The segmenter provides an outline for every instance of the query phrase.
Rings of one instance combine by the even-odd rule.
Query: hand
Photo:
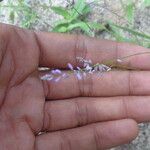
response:
[[[143,71],[112,71],[105,73],[101,76],[94,74],[88,77],[83,80],[79,81],[72,74],[67,78],[58,83],[47,81],[42,81],[39,76],[43,73],[38,71],[38,67],[60,68],[65,70],[68,62],[72,63],[75,66],[77,66],[76,57],[90,58],[94,63],[101,62],[104,60],[115,59],[137,53],[150,50],[138,46],[122,43],[118,43],[110,41],[87,38],[83,36],[36,32],[30,31],[7,25],[1,23],[0,28],[0,149],[3,150],[97,150],[110,148],[127,142],[132,140],[137,136],[138,130],[137,123],[148,121],[150,120],[150,72],[147,71],[150,69],[150,55],[146,54],[130,57],[122,63],[128,66],[135,67]],[[37,134],[42,131],[45,132],[41,135]]]

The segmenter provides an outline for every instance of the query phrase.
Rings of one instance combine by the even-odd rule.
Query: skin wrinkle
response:
[[[9,123],[13,126],[11,126],[13,131],[14,131],[15,134],[16,132],[16,131],[15,127],[16,128],[13,124]],[[18,142],[18,139],[17,134],[13,135],[15,136],[15,140],[16,138]],[[19,146],[17,144],[16,147],[17,145],[17,150],[19,150]]]
[[[12,63],[13,69],[11,77],[10,77],[6,86],[5,94],[4,95],[3,100],[0,106],[0,111],[2,111],[2,108],[5,103],[5,102],[7,98],[7,93],[9,93],[9,90],[12,88],[9,86],[12,79],[14,75],[14,63]]]
[[[93,79],[92,74],[90,74],[84,78],[83,81],[82,85],[79,86],[83,87],[80,89],[83,89],[81,95],[81,96],[85,96],[89,97],[93,95],[93,88],[94,84],[93,83]]]
[[[81,66],[81,64],[77,59],[77,57],[81,57],[85,59],[86,59],[88,51],[87,53],[87,47],[85,43],[85,37],[77,34],[75,37],[75,43],[73,51],[74,51],[73,56],[73,57],[75,61],[76,66]]]
[[[30,116],[28,116],[25,114],[19,118],[17,119],[25,121],[28,125],[30,129],[32,132],[33,133],[36,135],[41,129],[37,130],[38,129],[33,129],[32,124],[31,126],[32,122],[31,124],[31,120],[30,118],[29,120]],[[8,90],[12,90],[10,89],[17,87],[15,86],[13,87],[12,87]],[[6,116],[10,115],[8,114],[4,115]],[[24,97],[21,97],[21,101],[23,98]],[[8,120],[11,118],[13,117],[8,117],[10,118]],[[9,93],[9,92],[10,91],[6,92]],[[8,97],[4,98],[7,99],[7,98]],[[19,86],[18,84],[17,86]],[[21,84],[20,83],[20,85],[21,85]],[[4,105],[4,104],[3,103],[3,105]]]
[[[10,41],[9,40],[5,40],[5,35],[3,35],[3,32],[1,33],[0,34],[1,37],[0,38],[2,42],[0,43],[2,47],[0,50],[1,52],[0,69],[0,74],[1,72],[1,67],[3,64],[4,60],[6,56],[6,54],[8,50],[7,46],[8,48],[8,44],[6,44]],[[5,88],[3,96],[1,99],[2,99],[2,102],[0,104],[0,111],[2,107],[6,97],[6,91],[8,90],[8,86],[11,79],[10,78]],[[4,29],[8,27],[3,27],[3,24],[0,24],[0,28],[3,28],[2,32],[4,30],[6,30]],[[6,33],[8,33],[7,31]]]
[[[27,124],[26,120],[22,119],[15,121],[9,116],[7,114],[7,120],[6,121],[10,122],[9,126],[10,124],[10,128],[13,132],[14,131],[15,134],[13,134],[13,138],[14,136],[16,140],[17,138],[17,142],[19,140],[18,135],[17,137],[18,133],[16,130],[19,125],[19,124],[24,123],[26,123],[28,126],[30,130],[30,126]],[[19,145],[16,144],[15,146],[17,146],[17,150],[21,150],[19,149]],[[31,129],[31,131],[32,131],[32,130]]]
[[[127,84],[128,82],[128,94],[129,96],[133,95],[132,91],[131,90],[131,71],[128,71],[128,78],[127,76],[128,80]]]
[[[48,94],[50,97],[50,88],[51,90],[50,86],[51,86],[47,81],[43,80],[42,81],[42,82],[44,90],[45,97],[48,97]]]
[[[99,136],[97,132],[96,128],[93,124],[93,131],[94,139],[96,147],[96,150],[100,150],[99,141],[100,141]]]
[[[38,64],[43,61],[43,58],[44,54],[43,53],[41,44],[37,34],[34,30],[32,33],[33,33],[35,40],[36,43],[39,51],[39,60],[38,58],[39,62]]]
[[[125,100],[122,96],[121,100],[123,113],[124,115],[123,114],[124,118],[125,119],[129,118],[130,115],[128,113],[128,107],[126,99]]]
[[[14,32],[14,35],[16,35],[16,37],[19,37],[19,39],[21,39],[21,41],[24,41],[24,39],[22,38],[22,35],[21,36],[19,32],[21,32],[21,33],[26,33],[26,32],[24,32],[24,30],[22,28],[16,28],[16,27],[12,28],[12,31],[11,32],[13,33]],[[19,31],[19,32],[18,32]]]
[[[93,92],[94,94],[93,89],[94,85],[93,81],[93,77],[91,73],[89,76],[89,82],[88,86],[89,84],[88,89],[89,89],[88,93],[89,95],[87,96],[93,96]]]
[[[15,74],[16,70],[16,66],[15,55],[13,52],[14,51],[10,51],[12,58],[12,62],[13,66],[12,64],[13,68],[13,72],[9,83],[10,84],[10,88],[14,87],[15,86],[15,82],[14,85],[11,83]]]
[[[30,77],[34,74],[37,74],[37,69],[34,70],[30,73],[23,77],[22,76],[22,80],[21,78],[20,81],[13,83],[10,87],[10,88],[19,86],[19,85],[23,84],[23,82],[28,78],[26,77]]]
[[[89,77],[91,75],[88,75],[88,77],[87,76],[85,77],[83,76],[82,80],[80,80],[77,78],[76,78],[75,74],[74,76],[78,86],[79,92],[79,96],[85,97],[90,95],[92,94],[89,94],[92,88],[91,88],[93,85],[91,87],[90,83],[90,79],[88,79],[93,77]]]
[[[86,112],[86,124],[89,124],[89,115],[88,106],[87,103],[85,108]]]
[[[81,112],[80,105],[78,101],[79,100],[75,100],[74,102],[76,110],[76,114],[75,112],[77,121],[78,122],[77,125],[79,127],[84,125],[84,121],[82,120],[85,120],[81,117],[83,116]]]
[[[50,102],[48,107],[45,106],[47,106],[45,102],[44,107],[44,119],[43,124],[42,131],[48,131],[53,130],[51,126],[52,118],[49,112],[51,109],[50,110],[51,104]]]
[[[82,83],[83,85],[83,80],[85,79],[80,80],[77,78],[75,74],[73,74],[74,79],[77,84],[78,90],[78,95],[82,95],[83,92],[81,91],[83,91],[81,87]]]
[[[34,132],[34,135],[37,135],[38,132],[39,134],[40,128],[39,131],[33,129],[33,128],[30,122],[31,122],[28,116],[24,115],[24,119],[26,123],[27,123],[29,127],[33,134]]]
[[[2,37],[0,38],[0,69],[6,53],[7,45],[4,39],[4,37],[3,38]],[[4,46],[4,45],[6,45]],[[1,36],[1,35],[0,35]],[[4,44],[5,43],[5,44]]]
[[[79,105],[78,106],[79,114],[77,115],[81,115],[79,117],[81,121],[79,122],[81,122],[80,126],[83,126],[88,124],[89,123],[88,119],[89,121],[88,116],[88,109],[87,104],[85,107],[81,107],[85,105],[83,104],[82,104],[80,100],[74,100],[75,104]]]
[[[61,140],[60,141],[60,150],[72,150],[72,148],[71,143],[69,137],[68,139],[66,134],[65,136],[65,133],[62,131],[60,131],[59,134]],[[67,147],[69,149],[66,149],[66,145]],[[65,145],[65,146],[64,147],[64,145]]]
[[[37,34],[34,30],[33,32],[32,32],[35,39],[36,44],[38,48],[39,54],[39,59],[37,60],[39,60],[38,64],[43,61],[43,58],[44,54],[43,53],[41,44]],[[46,125],[50,128],[51,117],[49,113],[48,114],[46,110],[45,112],[46,107],[46,103],[44,103],[43,108],[43,115],[44,113],[43,117],[43,121],[42,130],[46,131],[44,130],[46,129],[48,128],[46,128],[44,123],[47,122],[44,120],[48,118],[48,125]],[[43,86],[45,96],[46,98],[48,94],[49,95],[51,90],[50,89],[50,83],[49,85],[47,81],[43,82],[45,81],[41,81]],[[47,117],[45,116],[48,115]]]
[[[115,48],[116,56],[115,56],[117,60],[119,55],[118,53],[120,52],[118,51],[119,43],[117,42],[115,42],[116,47]],[[116,63],[116,65],[120,64],[117,62],[119,61],[114,62]]]
[[[1,97],[1,100],[0,100],[0,109],[2,106],[3,105],[3,101],[4,101],[3,99],[5,99],[5,95],[6,95],[7,87],[8,87],[8,85],[6,85],[7,87],[4,87],[2,89],[4,89],[3,96]],[[0,60],[0,70],[1,70],[1,67],[3,63],[3,61],[5,57],[6,51],[5,51],[5,54],[3,56],[2,53],[1,54],[2,56],[1,56],[1,60]],[[1,71],[0,71],[1,72]]]
[[[14,66],[12,78],[12,81],[10,81],[10,87],[18,86],[19,84],[23,83],[24,80],[29,76],[31,75],[29,74],[32,74],[38,70],[35,68],[28,74],[25,76],[21,76],[23,77],[19,80],[17,81],[19,82],[14,82],[13,79],[16,73],[17,67],[16,69],[17,63],[15,58],[15,54],[13,50],[10,51],[13,59],[13,65],[14,63],[13,67]],[[15,28],[14,29],[13,27],[11,32],[14,32],[14,35],[17,35],[18,38],[22,40],[20,41],[24,41],[24,40],[20,34],[19,33],[20,31],[24,33],[25,34],[26,33],[23,29],[19,28],[19,30]]]
[[[120,57],[125,57],[121,55],[121,50],[119,52],[119,49],[121,49],[121,45],[123,43],[115,42],[116,44],[116,59],[118,59]],[[129,58],[127,62],[126,61],[126,66],[129,66],[127,67],[132,68],[131,61]],[[116,65],[120,65],[118,61],[116,61]]]

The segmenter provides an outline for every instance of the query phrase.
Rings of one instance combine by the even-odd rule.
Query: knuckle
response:
[[[91,74],[89,74],[81,80],[79,81],[78,79],[77,83],[78,81],[78,85],[80,96],[87,96],[88,97],[93,96],[93,85],[94,87],[93,80],[93,75]]]
[[[103,149],[102,148],[102,144],[103,146],[102,138],[104,137],[101,137],[100,133],[96,126],[97,125],[93,125],[93,131],[94,141],[96,149],[97,150]]]
[[[72,145],[70,139],[67,135],[68,134],[66,134],[62,131],[59,132],[60,140],[60,150],[72,150]]]
[[[121,99],[122,103],[122,107],[123,113],[124,118],[128,118],[129,116],[128,108],[128,104],[125,98],[122,97],[122,101]]]
[[[86,37],[85,37],[81,35],[79,35],[77,34],[75,38],[75,42],[73,52],[74,50],[73,58],[74,56],[73,60],[74,59],[77,66],[80,65],[78,66],[82,65],[77,61],[77,57],[81,57],[85,59],[86,59],[87,55],[87,48],[86,41]]]
[[[131,95],[133,95],[133,82],[132,75],[131,71],[128,71],[127,81],[128,80],[127,82],[128,86],[128,93],[129,97]]]
[[[84,106],[80,103],[78,102],[80,101],[76,100],[74,101],[76,110],[75,111],[77,123],[77,126],[80,126],[78,127],[88,124],[88,113],[87,108],[81,106]]]
[[[50,106],[51,108],[50,102],[49,105],[44,104],[46,105],[44,105],[44,110],[43,123],[42,131],[46,132],[44,131],[50,131],[52,128],[51,124],[52,120],[51,122],[52,119],[50,111],[51,110]]]

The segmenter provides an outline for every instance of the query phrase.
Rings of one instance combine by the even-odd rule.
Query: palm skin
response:
[[[0,100],[0,104],[1,108],[0,113],[0,139],[1,143],[0,145],[0,149],[7,149],[7,150],[11,149],[15,150],[16,149],[22,149],[29,150],[34,149],[35,138],[35,134],[36,134],[42,129],[43,123],[43,111],[45,100],[45,98],[42,83],[39,78],[38,73],[39,50],[37,52],[37,45],[34,44],[35,40],[32,34],[28,33],[23,33],[23,31],[17,29],[13,29],[12,27],[1,25],[1,38],[2,46],[1,52],[2,56],[1,61],[0,81],[1,85]],[[25,41],[26,36],[28,36],[29,41]],[[8,48],[3,48],[7,45],[8,43]],[[19,37],[22,36],[22,38]]]
[[[144,72],[150,69],[149,65],[150,61],[148,61],[150,56],[136,56],[139,58],[133,58],[125,64],[142,69],[144,71],[130,73],[127,71],[111,72],[101,78],[96,76],[90,77],[82,83],[77,82],[72,75],[67,79],[57,84],[46,81],[41,81],[39,76],[43,73],[37,70],[39,66],[60,68],[64,69],[68,61],[77,66],[75,59],[76,56],[87,57],[92,58],[93,62],[98,62],[106,58],[108,59],[116,57],[116,43],[109,41],[101,41],[94,39],[87,39],[87,43],[84,37],[47,33],[38,33],[3,24],[0,27],[0,150],[75,150],[94,150],[105,149],[125,143],[135,138],[138,131],[136,122],[150,121],[149,87],[146,85],[141,88],[137,88],[137,85],[149,80],[149,74]],[[122,54],[118,52],[118,54],[123,56],[133,51],[135,52],[144,51],[148,51],[148,49],[136,46],[126,44],[122,44],[118,49],[122,49]],[[147,61],[146,65],[140,64],[141,60]],[[42,131],[48,131],[40,136],[37,134]],[[103,50],[99,53],[100,45]],[[123,49],[129,48],[127,52]],[[105,51],[109,52],[105,56]],[[116,78],[115,82],[111,81]],[[92,49],[91,53],[88,49]],[[129,81],[129,73],[131,77]],[[121,86],[117,83],[121,82]]]

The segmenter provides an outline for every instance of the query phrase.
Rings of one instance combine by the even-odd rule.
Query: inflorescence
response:
[[[80,63],[81,63],[82,68],[78,66],[76,67],[75,67],[70,63],[67,64],[68,69],[73,73],[78,80],[81,80],[89,74],[94,74],[92,73],[97,72],[101,74],[105,72],[111,71],[112,68],[104,64],[100,64],[98,63],[93,65],[92,60],[87,60],[81,57],[77,57],[77,61]],[[70,75],[69,74],[64,72],[59,69],[54,69],[52,70],[48,73],[41,77],[41,80],[53,81],[57,82],[61,80],[62,79],[66,78]],[[121,62],[123,60],[118,59],[117,62]]]

